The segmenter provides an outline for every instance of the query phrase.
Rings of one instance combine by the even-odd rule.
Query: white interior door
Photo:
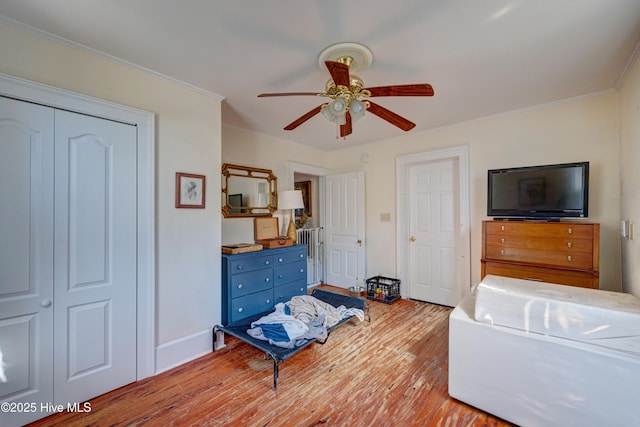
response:
[[[459,292],[456,288],[456,243],[458,239],[457,232],[459,221],[457,170],[458,165],[455,159],[448,158],[409,167],[409,231],[410,237],[409,260],[409,282],[411,298],[449,306],[454,306],[458,301]]]
[[[25,424],[42,416],[33,412],[32,402],[51,402],[53,395],[53,372],[51,368],[53,348],[53,227],[53,158],[54,118],[53,109],[0,97],[0,347],[5,365],[7,383],[0,382],[0,400],[27,405],[27,410],[12,412],[0,411],[0,425],[7,426]]]
[[[57,110],[55,136],[56,165],[55,178],[55,297],[54,318],[55,352],[54,397],[56,402],[80,402],[136,380],[136,252],[136,128],[132,126],[79,114]]]
[[[364,171],[335,175],[326,176],[326,196],[325,240],[326,256],[326,283],[333,285],[347,288],[351,286],[361,285],[364,279],[365,271],[365,246],[364,237],[365,223],[364,200]]]
[[[0,426],[22,425],[47,415],[41,408],[40,403],[78,403],[136,380],[137,202],[136,130],[133,126],[0,97],[0,252],[0,346],[5,364],[6,383],[0,382],[0,401],[28,403],[27,410],[16,412],[0,411]]]

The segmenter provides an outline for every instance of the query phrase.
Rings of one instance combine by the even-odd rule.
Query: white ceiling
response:
[[[319,114],[291,132],[281,128],[323,102],[324,98],[308,97],[256,98],[257,94],[267,92],[323,92],[329,74],[318,66],[318,56],[327,46],[341,42],[364,43],[373,53],[373,64],[360,76],[368,87],[393,84],[432,83],[435,97],[378,97],[375,102],[417,123],[415,132],[564,99],[616,88],[640,41],[640,0],[268,0],[0,0],[0,13],[12,22],[24,24],[223,97],[223,123],[326,150],[398,137],[405,132],[370,114],[353,125],[354,131],[346,140],[335,140],[336,128]]]

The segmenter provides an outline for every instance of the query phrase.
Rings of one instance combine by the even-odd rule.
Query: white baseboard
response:
[[[207,330],[190,335],[161,345],[156,348],[156,374],[163,372],[212,352],[212,328]]]

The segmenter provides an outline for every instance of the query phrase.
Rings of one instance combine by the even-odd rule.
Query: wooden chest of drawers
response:
[[[307,293],[307,245],[298,245],[286,247],[232,255],[222,254],[222,324],[226,325],[257,314],[265,312],[273,308],[276,303],[289,301],[293,295],[302,295]]]
[[[582,222],[548,222],[502,221],[483,221],[481,272],[481,278],[488,274],[592,288],[599,288],[599,224]]]

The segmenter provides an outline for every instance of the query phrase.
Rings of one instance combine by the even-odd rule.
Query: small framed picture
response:
[[[206,178],[204,175],[200,175],[177,172],[176,175],[176,195],[175,208],[205,208],[205,192]]]

